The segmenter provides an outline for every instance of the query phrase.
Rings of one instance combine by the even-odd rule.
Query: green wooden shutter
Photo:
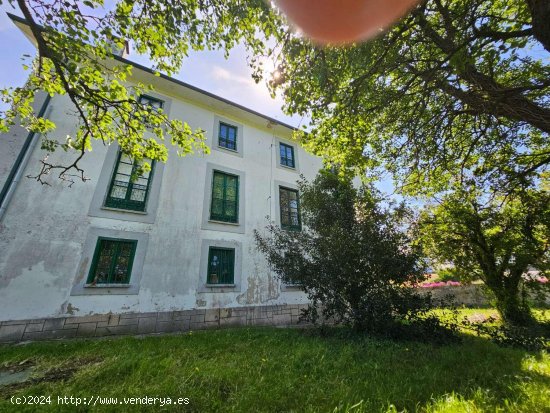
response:
[[[212,194],[210,214],[210,219],[228,222],[238,222],[239,180],[238,176],[223,173],[218,171],[214,171],[212,187]]]

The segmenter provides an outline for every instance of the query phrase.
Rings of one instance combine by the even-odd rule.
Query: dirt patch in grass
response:
[[[33,376],[23,381],[0,386],[0,398],[4,399],[8,399],[16,392],[39,383],[50,382],[58,382],[68,380],[73,377],[76,372],[83,368],[93,364],[97,364],[102,362],[104,358],[98,357],[86,357],[69,360],[58,367],[48,369],[44,371],[40,371],[35,361],[29,359],[22,362],[5,365],[0,368],[0,372],[4,371],[14,374],[20,373],[26,371],[32,371]]]
[[[31,359],[26,359],[22,361],[17,363],[5,363],[1,366],[0,367],[0,373],[3,372],[15,373],[30,369],[36,365],[35,361]]]
[[[491,315],[480,313],[475,313],[466,317],[467,321],[474,323],[487,323],[485,322],[494,323],[500,321],[500,316],[496,314],[491,314]]]

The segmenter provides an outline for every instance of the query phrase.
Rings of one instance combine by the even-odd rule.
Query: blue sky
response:
[[[257,111],[293,126],[299,126],[303,119],[298,116],[290,117],[283,114],[281,109],[282,99],[272,99],[264,83],[256,84],[251,77],[251,71],[246,62],[246,53],[243,47],[239,47],[231,51],[229,58],[225,59],[222,52],[216,51],[210,51],[192,52],[179,73],[173,76],[178,79]],[[35,55],[36,50],[28,40],[7,16],[6,11],[21,16],[20,12],[3,3],[0,7],[0,68],[0,88],[20,86],[25,82],[28,73],[23,70],[21,58],[23,54]],[[149,67],[149,60],[145,57],[130,53],[129,59]]]

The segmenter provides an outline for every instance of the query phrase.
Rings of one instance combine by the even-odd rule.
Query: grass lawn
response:
[[[12,412],[29,411],[74,412],[80,411],[283,412],[332,412],[337,411],[370,412],[426,411],[431,412],[476,412],[481,411],[550,412],[550,356],[544,352],[530,353],[521,350],[499,347],[481,338],[466,335],[462,343],[440,346],[411,342],[395,342],[369,338],[347,339],[337,335],[322,338],[316,330],[260,328],[192,332],[180,335],[118,338],[114,339],[62,341],[0,346],[0,370],[21,370],[32,366],[32,374],[27,382],[0,387],[0,411]],[[117,403],[123,402],[123,398],[138,397],[189,398],[189,405],[147,406],[118,404],[90,407],[58,404],[58,396],[117,398]],[[51,396],[51,405],[13,405],[9,399],[13,396]]]

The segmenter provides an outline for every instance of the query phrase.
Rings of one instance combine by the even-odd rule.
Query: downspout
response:
[[[0,193],[0,223],[7,209],[7,207],[19,181],[31,154],[32,144],[36,133],[30,131],[11,169],[7,179]],[[50,95],[48,93],[43,103],[37,116],[39,118],[43,117],[51,99]]]

